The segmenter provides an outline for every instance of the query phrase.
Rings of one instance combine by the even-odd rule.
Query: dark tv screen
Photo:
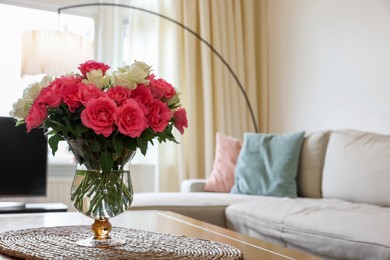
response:
[[[30,133],[26,133],[26,129],[25,124],[15,127],[16,119],[9,117],[0,117],[0,197],[15,196],[45,196],[47,185],[47,166],[48,150],[47,141],[43,129],[33,129]]]

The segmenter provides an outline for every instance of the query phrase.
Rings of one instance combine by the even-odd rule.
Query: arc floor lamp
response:
[[[126,8],[136,10],[153,15],[157,16],[161,18],[169,21],[181,27],[193,35],[206,45],[211,50],[213,54],[217,56],[219,59],[225,66],[235,80],[245,100],[247,107],[248,107],[255,132],[258,132],[257,122],[256,121],[252,107],[247,94],[242,84],[238,78],[236,74],[228,63],[223,57],[211,44],[190,28],[179,22],[165,15],[146,9],[134,6],[122,4],[108,3],[87,3],[83,4],[79,4],[66,6],[58,8],[58,15],[60,15],[63,10],[71,9],[76,8],[94,6],[109,6]]]

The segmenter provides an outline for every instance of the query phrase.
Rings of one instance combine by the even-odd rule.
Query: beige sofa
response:
[[[183,182],[180,193],[136,193],[131,209],[159,209],[170,210],[261,239],[306,252],[328,259],[390,259],[390,136],[352,130],[318,132],[309,134],[305,137],[301,152],[297,178],[298,198],[272,197],[225,193],[202,192],[206,180],[187,180]]]

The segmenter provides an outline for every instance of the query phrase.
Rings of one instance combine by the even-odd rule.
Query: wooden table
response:
[[[60,212],[67,212],[68,208],[65,204],[61,203],[27,203],[20,207],[2,207],[2,202],[0,202],[0,215],[3,214],[25,213],[39,213]]]
[[[318,258],[277,245],[249,237],[223,228],[168,211],[128,211],[110,220],[114,228],[116,227],[135,228],[149,231],[167,233],[178,235],[182,235],[216,241],[229,244],[241,250],[245,259],[318,259]],[[42,213],[20,214],[10,214],[0,215],[0,233],[11,230],[16,230],[30,228],[77,225],[91,225],[93,220],[75,212],[68,212],[66,213]],[[7,256],[0,255],[0,259],[13,259]]]

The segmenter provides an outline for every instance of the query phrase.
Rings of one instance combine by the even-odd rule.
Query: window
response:
[[[22,95],[23,91],[29,84],[41,80],[43,75],[28,76],[20,77],[22,37],[24,32],[32,30],[41,30],[43,29],[68,31],[93,39],[95,38],[95,24],[93,18],[62,14],[59,17],[57,13],[28,8],[0,4],[0,23],[4,25],[7,24],[12,24],[12,26],[0,26],[0,34],[5,36],[2,41],[0,51],[0,70],[3,76],[2,83],[0,87],[2,92],[0,96],[0,116],[9,116],[9,112],[12,108],[12,104]],[[60,142],[59,149],[54,158],[50,150],[49,159],[49,164],[65,165],[74,163],[74,157],[68,150],[67,142]],[[139,151],[133,160],[133,164],[155,164],[157,155],[156,147],[151,144],[145,157]],[[142,60],[152,65],[156,71],[157,62],[152,59],[157,55],[149,51],[149,56],[145,59],[145,50],[140,57],[129,57],[127,52],[123,57],[124,64],[131,64],[135,59]],[[128,26],[125,25],[124,46],[128,38]],[[138,41],[138,45],[137,50],[145,48],[143,41]],[[144,37],[150,39],[150,35],[145,36],[137,35],[137,37]],[[131,47],[127,45],[128,48],[124,48],[124,53]],[[137,32],[144,32],[147,30],[140,30]],[[132,54],[136,53],[133,48]]]
[[[22,36],[25,31],[46,29],[51,30],[65,30],[94,39],[94,22],[92,18],[61,14],[60,20],[56,12],[50,12],[27,8],[5,5],[0,5],[0,22],[2,25],[0,28],[0,34],[3,35],[0,50],[0,70],[2,74],[2,83],[0,87],[2,93],[0,96],[0,116],[9,116],[9,112],[12,108],[12,104],[21,96],[25,87],[34,82],[40,81],[43,75],[28,76],[20,77]],[[68,164],[73,162],[73,158],[72,154],[68,152],[66,142],[61,142],[60,146],[55,158],[49,155],[49,163],[53,163]]]
[[[41,80],[44,75],[26,76],[20,77],[22,40],[22,36],[24,32],[32,30],[39,30],[43,29],[68,31],[93,39],[95,38],[95,23],[92,18],[63,14],[59,17],[57,13],[9,5],[0,4],[0,23],[3,25],[0,29],[0,34],[4,36],[0,46],[0,70],[3,76],[1,87],[2,94],[0,96],[0,116],[9,116],[9,112],[12,108],[12,104],[22,95],[24,89],[30,84]],[[123,43],[126,47],[122,49],[123,64],[131,64],[135,59],[144,61],[153,65],[154,70],[158,69],[155,60],[157,56],[157,49],[149,46],[148,51],[145,51],[144,41],[136,42],[137,47],[134,46],[134,42],[130,43],[128,40],[129,34],[129,27],[128,18],[125,18],[124,27],[122,31]],[[49,159],[49,164],[54,165],[68,165],[74,163],[74,159],[73,154],[69,152],[66,142],[60,142],[58,150],[54,158],[50,150]],[[150,145],[146,157],[138,152],[133,160],[133,164],[156,164],[156,159],[157,147]],[[152,37],[156,37],[156,30],[155,26],[149,25],[148,28],[143,28],[139,30],[136,39],[145,39],[144,35],[138,35],[149,31],[148,40]],[[131,47],[132,51],[131,54],[127,52]],[[3,26],[10,23],[13,26]],[[138,56],[132,56],[137,52]],[[100,48],[106,47],[101,44]]]

